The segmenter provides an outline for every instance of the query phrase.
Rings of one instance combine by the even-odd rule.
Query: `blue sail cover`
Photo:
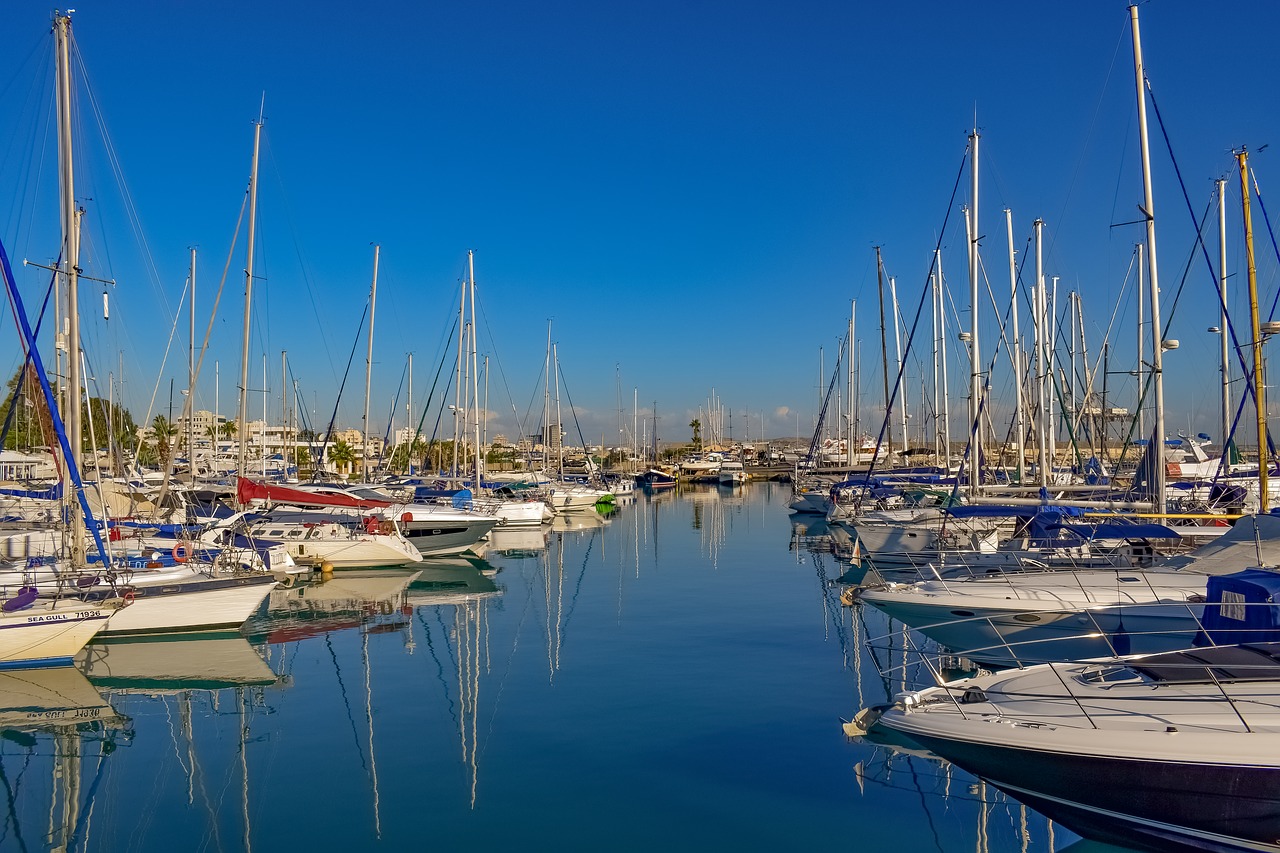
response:
[[[0,495],[27,498],[41,499],[53,501],[60,500],[62,496],[62,483],[59,482],[49,489],[39,490],[11,489],[12,488],[0,489]]]
[[[1202,619],[1203,629],[1196,638],[1195,645],[1227,645],[1256,642],[1280,641],[1280,573],[1261,569],[1248,569],[1237,573],[1210,577],[1208,582],[1207,601]]]

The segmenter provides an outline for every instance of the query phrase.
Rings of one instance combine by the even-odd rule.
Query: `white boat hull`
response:
[[[106,626],[108,619],[116,610],[115,605],[93,604],[65,601],[38,601],[30,608],[0,615],[0,668],[40,667],[70,663],[76,654],[97,634]]]
[[[237,630],[260,606],[278,583],[272,576],[263,575],[225,578],[200,578],[154,586],[134,585],[132,602],[112,615],[102,633],[103,638],[145,634]]]

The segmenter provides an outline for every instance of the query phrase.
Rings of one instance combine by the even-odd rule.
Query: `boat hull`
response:
[[[1229,764],[1115,757],[1022,749],[990,743],[936,737],[910,729],[909,738],[962,768],[981,777],[1055,821],[1090,839],[1158,851],[1280,851],[1280,769],[1275,766]],[[1168,736],[1163,733],[1135,733],[1139,737]]]
[[[133,602],[112,615],[102,633],[101,637],[118,637],[149,634],[218,631],[234,632],[258,609],[278,583],[273,576],[264,574],[227,578],[201,578],[155,586],[137,585],[133,587]]]
[[[0,669],[39,667],[69,664],[77,653],[104,628],[116,609],[114,605],[59,601],[40,603],[29,609],[0,615]]]

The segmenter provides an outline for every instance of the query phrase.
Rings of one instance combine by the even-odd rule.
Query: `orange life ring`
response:
[[[135,599],[135,594],[134,590],[130,589],[125,591],[122,597],[123,601],[126,606],[132,603]]]
[[[191,549],[186,543],[180,542],[171,550],[171,555],[176,563],[186,563],[191,556]]]
[[[378,532],[383,535],[392,535],[395,530],[394,524],[389,520],[384,520],[379,523]]]

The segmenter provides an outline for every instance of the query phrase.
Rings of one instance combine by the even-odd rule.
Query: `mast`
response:
[[[941,449],[940,408],[941,388],[939,383],[940,373],[940,352],[943,344],[939,337],[939,302],[940,294],[937,270],[935,265],[930,271],[930,288],[932,323],[932,372],[933,392],[932,409],[934,417],[933,426],[933,447],[935,464],[941,464],[942,456]]]
[[[1048,442],[1050,466],[1056,464],[1056,442],[1057,422],[1056,411],[1058,407],[1056,354],[1057,332],[1057,312],[1058,276],[1051,276],[1052,285],[1047,303],[1047,336],[1048,350],[1047,354],[1048,380],[1046,391],[1048,396],[1047,411]]]
[[[66,501],[70,504],[71,470],[81,471],[82,449],[80,329],[78,305],[79,251],[79,221],[75,199],[71,127],[70,34],[70,19],[68,15],[57,15],[54,22],[55,42],[61,223],[66,283],[66,347],[68,355],[67,382],[63,412],[71,458],[66,463]],[[82,566],[86,558],[84,518],[73,510],[67,513],[70,519],[69,539],[73,566]]]
[[[1022,350],[1019,329],[1019,317],[1016,263],[1011,209],[1005,208],[1008,248],[1009,272],[1010,277],[1012,338],[1011,353],[1013,357],[1015,377],[1015,423],[1018,483],[1022,486],[1025,476],[1025,421],[1023,391]]]
[[[854,330],[856,314],[856,300],[851,300],[851,308],[847,338],[848,355],[847,376],[848,398],[846,464],[851,469],[855,463],[857,438],[855,430],[854,410],[856,391],[854,372]]]
[[[479,497],[481,484],[482,468],[482,456],[479,408],[480,403],[478,381],[477,345],[474,264],[473,250],[468,250],[468,262],[470,285],[471,319],[470,325],[471,389],[471,397],[477,410],[473,425],[475,446],[475,496]]]
[[[1138,118],[1143,168],[1144,202],[1143,212],[1146,219],[1146,245],[1150,283],[1150,312],[1152,328],[1152,355],[1151,370],[1154,378],[1155,406],[1153,485],[1153,511],[1159,515],[1165,512],[1166,469],[1164,462],[1165,415],[1164,408],[1162,363],[1163,343],[1159,297],[1153,193],[1145,100],[1145,77],[1142,57],[1138,13],[1138,7],[1132,4],[1129,8],[1131,22],[1137,94]],[[1266,496],[1262,500],[1265,512]],[[1265,435],[1265,421],[1262,425]]]
[[[951,430],[948,386],[949,386],[947,354],[945,344],[947,337],[947,324],[943,270],[940,250],[935,250],[937,273],[939,310],[939,339],[942,343],[941,350],[942,389],[943,451],[945,467],[950,471],[951,463]]]
[[[185,409],[187,428],[187,449],[190,480],[194,485],[196,472],[195,457],[194,399],[195,389],[195,347],[196,325],[195,313],[196,305],[196,248],[191,246],[189,271],[190,291],[190,323],[189,374],[187,401]]]
[[[552,364],[555,377],[555,396],[556,422],[555,433],[558,456],[558,477],[563,482],[563,438],[564,432],[562,428],[560,396],[560,386],[558,366],[558,345],[552,344]]]
[[[981,369],[978,312],[980,302],[979,295],[979,239],[978,224],[979,134],[975,126],[969,136],[971,160],[971,199],[969,246],[969,264],[971,324],[970,333],[971,382],[970,459],[970,481],[972,494],[978,494],[981,490],[981,478],[980,467],[982,463],[980,414],[981,388]]]
[[[1050,427],[1046,389],[1046,377],[1049,370],[1048,361],[1047,300],[1044,280],[1042,250],[1043,246],[1043,220],[1037,219],[1033,222],[1035,249],[1035,273],[1036,277],[1034,306],[1035,310],[1038,429],[1037,433],[1039,478],[1041,487],[1047,487],[1049,483],[1049,469],[1052,463],[1049,458],[1048,435]]]
[[[1247,151],[1243,149],[1236,152],[1241,178],[1243,225],[1244,229],[1252,330],[1255,397],[1256,404],[1259,463],[1259,514],[1268,513],[1269,496],[1268,491],[1269,464],[1267,442],[1265,387],[1263,379],[1263,360],[1256,273],[1251,217],[1250,194],[1248,183]]]
[[[1143,330],[1144,308],[1145,297],[1144,293],[1145,281],[1144,270],[1145,266],[1143,244],[1138,242],[1134,248],[1137,264],[1137,313],[1138,317],[1137,330],[1137,365],[1136,370],[1138,409],[1137,413],[1139,434],[1146,436],[1144,410],[1141,404],[1144,385],[1143,381],[1146,345]]]
[[[1226,451],[1231,430],[1230,385],[1227,314],[1227,275],[1226,214],[1225,201],[1226,179],[1218,179],[1218,193],[1219,235],[1220,242],[1219,263],[1219,292],[1221,304],[1221,323],[1220,327],[1221,359],[1220,369],[1222,384],[1222,405],[1221,439],[1228,467],[1230,463],[1230,456]]]
[[[362,429],[362,437],[363,443],[361,467],[362,482],[368,482],[368,458],[370,454],[369,429],[369,423],[372,359],[374,334],[374,317],[376,306],[376,295],[380,250],[380,244],[374,244],[374,256],[372,280],[370,294],[370,321],[367,345],[366,370],[366,382]]]
[[[253,279],[258,177],[258,169],[261,129],[263,125],[262,108],[254,125],[254,140],[249,189],[249,215],[247,229],[247,247],[245,277],[245,296],[243,318],[241,364],[238,417],[238,440],[237,474],[243,476],[246,472],[248,429],[247,423],[248,407],[248,384],[250,328]]]
[[[895,277],[889,277],[891,306],[895,338],[895,342],[897,369],[897,376],[895,380],[895,395],[899,402],[900,423],[902,439],[902,451],[906,452],[909,444],[907,429],[908,408],[906,399],[904,361],[902,349],[901,333]]]
[[[409,446],[405,456],[406,469],[412,474],[413,470],[412,456],[414,449],[416,431],[413,427],[413,354],[411,351],[408,355],[408,387],[406,412],[407,410],[406,431],[409,436]]]
[[[887,423],[892,423],[887,420],[890,416],[890,396],[888,370],[886,329],[884,308],[883,265],[880,245],[875,247],[877,266],[877,281],[879,301],[880,323],[884,393],[885,417]],[[887,459],[892,453],[892,429],[886,429],[886,439],[885,454]]]
[[[281,350],[281,425],[280,442],[285,480],[288,481],[288,471],[291,464],[295,461],[290,444],[290,426],[288,406],[287,357],[287,351]]]
[[[461,437],[459,418],[462,412],[462,401],[463,367],[465,360],[465,314],[467,290],[465,280],[460,289],[460,305],[458,323],[458,346],[456,360],[455,383],[455,403],[453,409],[454,434],[453,455],[453,476],[457,478],[459,470],[459,441]]]

